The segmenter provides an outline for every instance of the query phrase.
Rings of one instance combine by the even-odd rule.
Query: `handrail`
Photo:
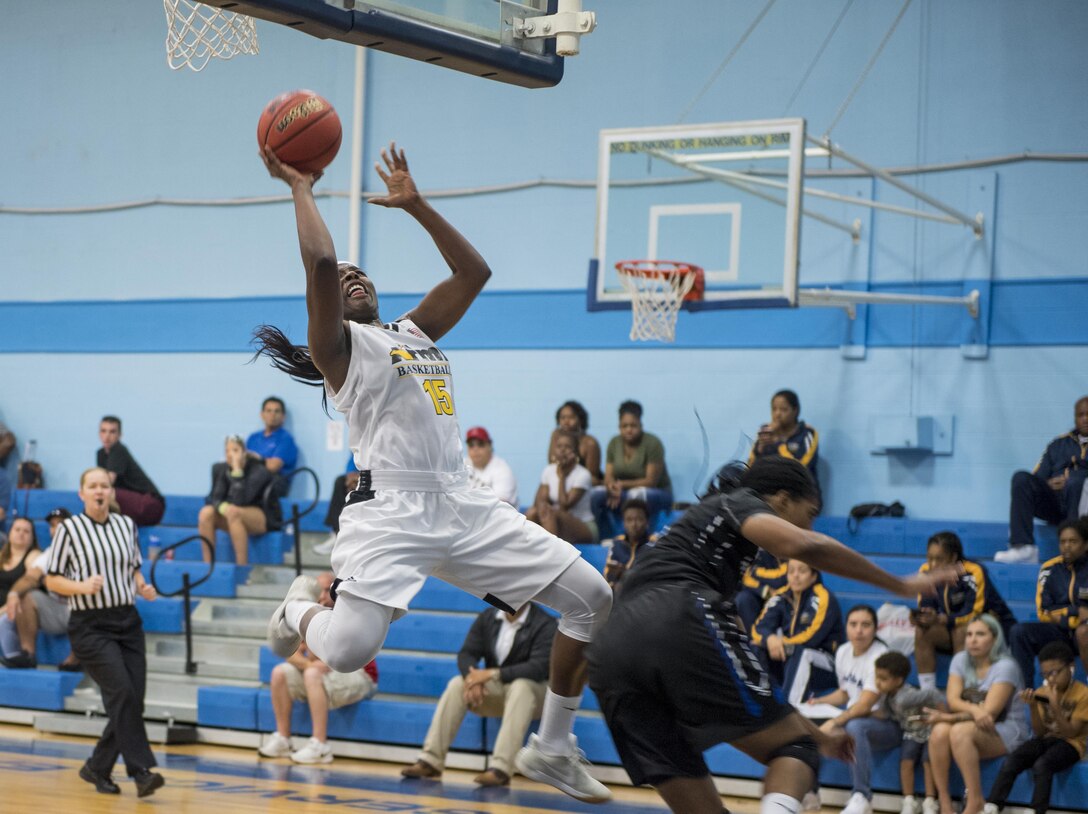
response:
[[[308,467],[301,467],[292,471],[286,478],[289,491],[295,477],[302,473],[306,473],[312,478],[314,485],[314,496],[312,501],[308,507],[299,513],[300,518],[310,513],[316,506],[320,498],[320,481],[316,472],[312,469]]]
[[[287,477],[288,489],[295,476],[303,472],[308,473],[313,480],[314,486],[314,497],[312,502],[304,511],[300,511],[297,502],[290,502],[290,516],[284,523],[288,528],[288,532],[293,538],[293,552],[296,575],[302,575],[301,531],[300,524],[301,518],[312,511],[320,500],[320,481],[315,471],[307,467],[301,467],[291,472]]]
[[[200,540],[209,552],[210,556],[208,573],[195,582],[189,582],[189,588],[196,588],[212,576],[215,564],[215,546],[211,541],[199,534],[195,534],[159,550],[159,554],[152,562],[150,572],[150,581],[159,596],[166,598],[174,597],[184,592],[184,583],[182,589],[169,593],[160,590],[155,580],[155,573],[158,562],[164,559],[172,559],[164,556],[169,552],[194,540]],[[184,578],[189,576],[185,573]]]
[[[168,598],[182,594],[184,603],[183,621],[185,640],[185,672],[190,675],[197,673],[197,666],[192,656],[191,590],[202,584],[211,577],[215,567],[215,544],[199,534],[195,534],[162,549],[152,563],[149,576],[151,584],[160,596]],[[190,582],[190,576],[186,571],[182,575],[182,588],[170,593],[162,592],[156,583],[155,572],[158,564],[164,556],[178,547],[198,539],[210,554],[207,573],[195,582]]]

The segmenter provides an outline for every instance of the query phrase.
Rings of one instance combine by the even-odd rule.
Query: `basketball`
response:
[[[267,145],[281,161],[304,173],[318,172],[330,164],[337,154],[342,138],[341,123],[335,110],[326,99],[309,90],[295,90],[278,95],[266,105],[260,117],[257,132],[258,144],[262,148]]]

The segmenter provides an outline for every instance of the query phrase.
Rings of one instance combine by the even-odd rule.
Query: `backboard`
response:
[[[207,0],[207,5],[290,27],[322,39],[335,39],[502,82],[529,87],[545,87],[557,85],[563,77],[564,59],[556,54],[555,39],[514,36],[520,20],[555,13],[557,0],[358,0]]]
[[[595,249],[591,260],[587,304],[589,311],[630,308],[630,296],[621,286],[614,267],[617,262],[630,259],[669,260],[695,264],[705,269],[706,290],[702,300],[684,302],[685,310],[749,307],[791,307],[796,305],[801,210],[805,152],[805,123],[803,119],[774,120],[602,130],[599,139]]]

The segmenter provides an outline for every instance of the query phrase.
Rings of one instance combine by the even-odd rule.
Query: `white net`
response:
[[[675,340],[675,329],[678,313],[685,296],[691,291],[696,279],[696,267],[667,261],[627,261],[616,264],[622,284],[632,299],[632,325],[629,339],[642,341],[651,340],[670,342]]]
[[[195,71],[201,71],[212,58],[229,59],[239,54],[255,54],[259,52],[257,37],[253,19],[248,16],[234,13],[190,0],[163,0],[168,26],[166,46],[168,64],[174,71],[186,66]]]

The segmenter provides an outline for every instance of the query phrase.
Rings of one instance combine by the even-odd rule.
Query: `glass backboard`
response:
[[[796,305],[805,131],[804,119],[762,121],[607,130],[600,132],[595,249],[591,264],[589,303],[590,310],[629,307],[629,297],[619,282],[614,265],[623,259],[669,260],[693,264],[704,269],[706,289],[703,300],[685,303],[687,309]]]

